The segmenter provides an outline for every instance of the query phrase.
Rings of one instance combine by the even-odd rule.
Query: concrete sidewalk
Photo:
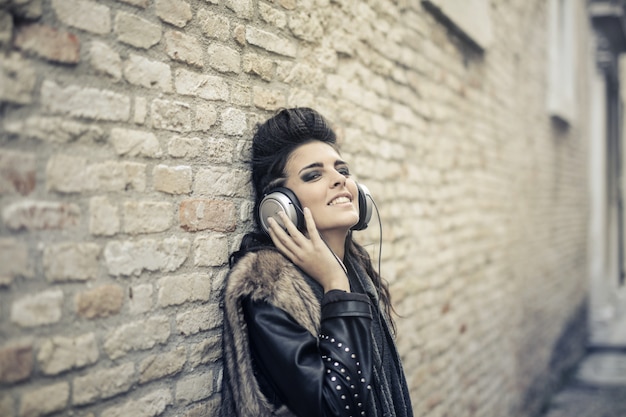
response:
[[[588,354],[581,363],[576,374],[552,400],[548,412],[543,415],[547,417],[626,417],[626,350],[619,351],[614,350],[610,351],[598,351]]]
[[[548,410],[542,417],[626,417],[626,319],[613,324],[600,343],[596,342],[589,349],[588,354],[584,357],[570,381],[553,397]]]

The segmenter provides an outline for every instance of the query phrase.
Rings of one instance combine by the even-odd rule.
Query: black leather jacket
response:
[[[285,311],[264,301],[254,301],[249,297],[244,299],[242,305],[248,332],[255,375],[263,394],[277,408],[284,403],[298,417],[367,416],[366,404],[371,391],[370,383],[372,376],[371,325],[372,317],[369,298],[365,295],[335,290],[325,294],[322,300],[320,334],[317,338],[300,325]]]

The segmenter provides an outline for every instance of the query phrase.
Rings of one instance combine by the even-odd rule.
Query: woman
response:
[[[352,178],[347,164],[337,152],[335,134],[321,115],[309,108],[284,109],[259,126],[253,139],[252,156],[252,181],[255,192],[255,220],[258,231],[245,235],[239,251],[231,256],[232,269],[227,279],[224,297],[224,367],[222,412],[224,417],[291,416],[305,417],[336,416],[413,416],[406,383],[391,331],[389,290],[373,267],[367,252],[352,239],[351,230],[366,227],[365,193]],[[287,200],[286,204],[267,203],[276,195]]]

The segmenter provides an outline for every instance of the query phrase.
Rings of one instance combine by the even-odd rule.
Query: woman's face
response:
[[[293,151],[288,160],[285,169],[287,177],[285,186],[293,191],[298,198],[302,206],[310,209],[318,230],[321,232],[333,230],[347,231],[359,221],[358,197],[358,191],[355,181],[350,177],[350,173],[347,163],[342,160],[336,150],[328,144],[318,141],[313,141],[300,146]]]

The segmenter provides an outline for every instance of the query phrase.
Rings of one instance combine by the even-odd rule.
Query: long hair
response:
[[[313,109],[303,107],[299,108],[282,109],[264,123],[257,125],[256,131],[253,137],[251,165],[255,203],[254,208],[254,215],[255,231],[249,233],[244,236],[239,249],[230,256],[229,262],[232,268],[239,259],[247,253],[264,249],[276,250],[270,238],[260,229],[259,206],[264,196],[275,187],[282,186],[286,180],[285,167],[293,151],[302,145],[314,141],[319,141],[327,144],[338,150],[335,133],[325,118]],[[346,243],[347,252],[361,264],[372,279],[379,293],[379,297],[383,303],[385,312],[390,319],[393,309],[391,305],[389,289],[387,284],[374,269],[370,258],[365,249],[355,242],[350,233]]]

